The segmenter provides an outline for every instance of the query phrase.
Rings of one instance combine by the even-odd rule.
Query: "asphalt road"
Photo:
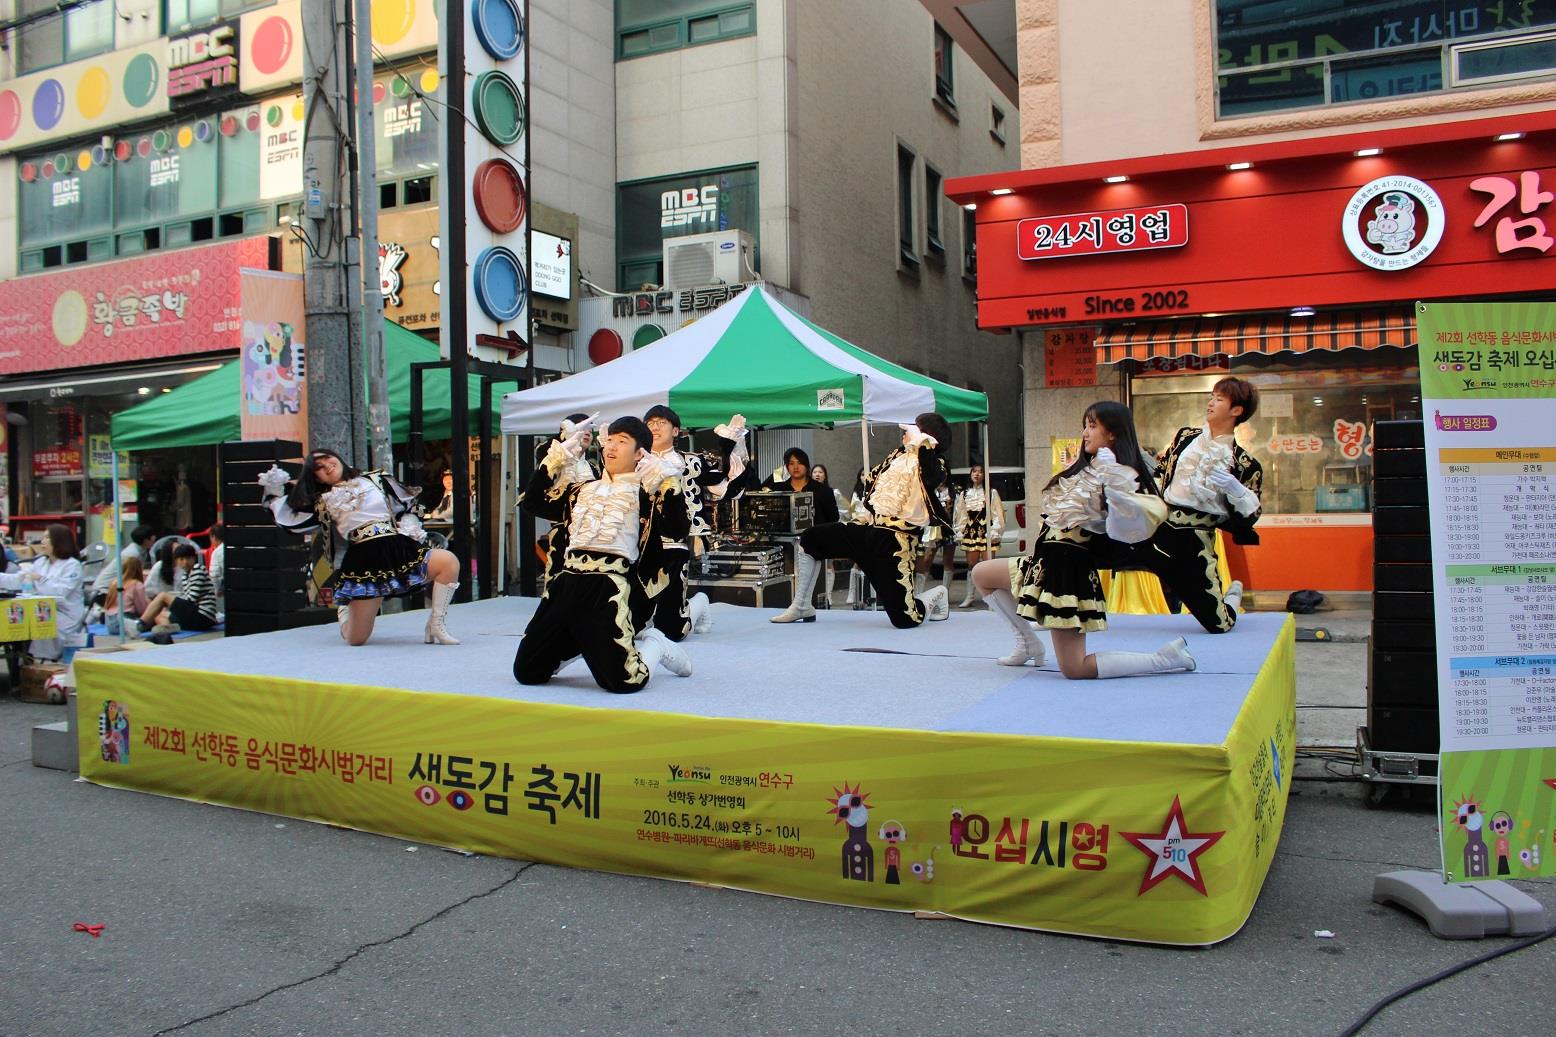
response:
[[[1369,1005],[1395,989],[1513,941],[1439,941],[1414,916],[1369,901],[1373,876],[1397,868],[1435,866],[1434,810],[1397,801],[1369,810],[1353,784],[1296,781],[1277,859],[1250,921],[1240,934],[1212,949],[1168,949],[827,906],[739,892],[474,856],[308,823],[93,786],[30,764],[30,725],[62,718],[62,709],[0,700],[0,822],[6,835],[0,855],[0,1035],[372,1035],[1035,1034],[1339,1034]],[[1385,1010],[1366,1034],[1548,1034],[1556,1017],[1556,938],[1449,978]],[[1556,882],[1517,883],[1541,901],[1556,925]],[[98,939],[72,930],[77,920],[107,926]]]

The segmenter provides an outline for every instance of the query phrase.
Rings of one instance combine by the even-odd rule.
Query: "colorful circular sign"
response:
[[[371,34],[374,41],[381,46],[396,44],[410,32],[416,19],[415,0],[371,0]]]
[[[292,55],[294,44],[294,29],[283,16],[272,16],[259,25],[248,45],[248,59],[261,75],[272,75],[281,71]]]
[[[22,110],[20,99],[14,91],[8,89],[0,92],[0,141],[7,140],[13,136],[19,128]]]
[[[142,53],[131,59],[125,69],[123,76],[123,94],[127,103],[136,108],[144,107],[156,96],[160,80],[160,70],[156,60],[148,54]]]
[[[483,48],[496,60],[507,60],[516,56],[524,45],[524,25],[523,16],[517,0],[473,0],[471,11],[474,30]]]
[[[94,120],[101,116],[107,108],[111,86],[108,74],[101,66],[92,66],[83,72],[78,82],[76,93],[76,105],[82,117],[89,120]]]
[[[62,85],[56,79],[46,79],[37,86],[33,99],[32,110],[35,125],[41,130],[50,130],[59,123],[64,111],[65,98]]]
[[[472,277],[478,304],[488,317],[499,323],[513,320],[522,312],[527,292],[526,276],[521,262],[512,250],[504,246],[492,246],[482,252],[475,263]]]
[[[1444,235],[1446,223],[1442,201],[1430,186],[1412,177],[1393,175],[1373,180],[1354,193],[1345,209],[1342,230],[1347,249],[1362,264],[1381,271],[1403,270],[1421,263],[1434,251]]]
[[[478,164],[472,180],[472,191],[475,207],[483,224],[497,234],[511,233],[519,228],[527,210],[527,196],[521,176],[511,164],[502,159],[490,159]]]
[[[642,326],[634,333],[632,344],[634,350],[640,349],[653,343],[666,336],[666,330],[657,324],[650,323]]]
[[[498,145],[506,146],[517,142],[524,133],[526,120],[524,101],[515,82],[502,71],[490,70],[477,76],[472,92],[475,120],[484,135]]]
[[[620,334],[608,328],[600,328],[590,337],[588,345],[588,354],[592,362],[598,366],[622,356],[623,344]]]

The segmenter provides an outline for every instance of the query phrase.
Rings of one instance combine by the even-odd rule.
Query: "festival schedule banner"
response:
[[[1556,351],[1556,303],[1417,304],[1435,598],[1441,741],[1439,775],[1443,868],[1445,881],[1556,876],[1556,638]]]
[[[91,782],[345,826],[487,854],[715,884],[809,900],[892,910],[938,912],[979,921],[1132,940],[1200,946],[1233,936],[1250,914],[1280,839],[1295,741],[1294,626],[1288,618],[1223,746],[1135,743],[770,722],[343,685],[77,657],[78,735],[82,777]]]
[[[305,312],[304,277],[299,274],[243,268],[241,278],[242,347],[241,356],[241,436],[244,440],[281,439],[303,442],[307,440],[307,389],[305,373]]]

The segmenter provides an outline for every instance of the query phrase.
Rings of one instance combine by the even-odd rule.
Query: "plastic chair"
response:
[[[103,566],[112,555],[109,546],[103,542],[97,542],[87,546],[82,553],[82,568],[85,583],[89,584],[96,578]]]

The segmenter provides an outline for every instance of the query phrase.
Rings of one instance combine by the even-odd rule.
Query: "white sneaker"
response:
[[[661,666],[676,676],[683,677],[691,676],[693,669],[692,661],[682,645],[672,641],[656,628],[647,628],[639,637],[640,640],[658,642],[660,652],[658,661]]]
[[[1242,600],[1244,592],[1244,587],[1240,580],[1233,580],[1223,596],[1223,602],[1231,609],[1235,611],[1242,611]]]
[[[922,600],[926,610],[926,620],[932,622],[948,620],[950,610],[949,595],[943,585],[938,585],[924,594]]]

